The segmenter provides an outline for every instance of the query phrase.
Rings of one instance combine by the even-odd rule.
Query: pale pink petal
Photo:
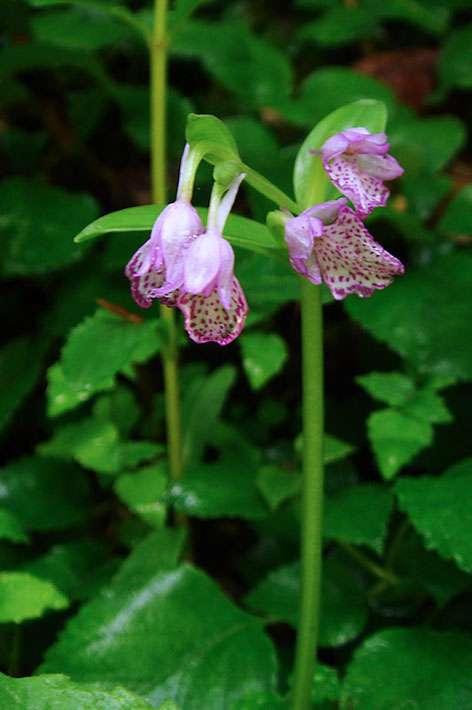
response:
[[[303,213],[319,219],[324,225],[334,222],[337,218],[340,208],[347,203],[347,198],[343,197],[334,200],[319,204],[309,208]]]
[[[215,342],[221,345],[226,345],[233,341],[241,332],[248,310],[247,302],[238,280],[234,276],[232,287],[231,307],[230,311],[226,310],[221,303],[216,290],[208,297],[186,293],[181,293],[176,304],[185,316],[185,327],[191,339],[198,343]]]
[[[288,248],[290,257],[294,259],[307,259],[312,252],[314,239],[321,236],[323,229],[323,223],[319,218],[310,215],[310,209],[297,216],[288,220],[285,225],[285,238]]]
[[[331,181],[354,205],[360,217],[365,218],[375,207],[386,205],[390,192],[383,184],[382,180],[363,171],[358,167],[356,157],[352,156],[339,155],[329,163],[325,163],[324,167]]]
[[[373,154],[365,155],[360,154],[357,158],[357,165],[362,171],[367,172],[372,176],[385,180],[392,180],[402,175],[404,171],[393,156],[387,155],[375,155]]]
[[[314,251],[308,259],[290,258],[291,265],[295,270],[314,284],[319,286],[322,282],[322,279],[320,270]]]
[[[170,205],[163,211],[167,213],[166,219],[162,223],[159,240],[163,258],[166,268],[166,280],[176,288],[182,284],[184,273],[184,265],[187,252],[195,237],[203,233],[204,228],[198,213],[194,207],[181,199]]]
[[[195,295],[201,293],[213,282],[217,275],[220,267],[220,256],[219,241],[222,237],[214,231],[210,230],[201,235],[196,239],[192,243],[186,254],[184,269],[184,275],[183,290]]]
[[[363,297],[371,296],[375,289],[383,289],[393,281],[393,277],[404,272],[402,263],[381,247],[372,237],[352,209],[346,206],[341,208],[337,222],[325,227],[322,238],[315,241],[314,249],[324,281],[335,299],[340,300],[353,293]]]
[[[231,246],[227,240],[221,237],[219,244],[220,248],[220,268],[217,277],[217,288],[219,297],[222,304],[225,309],[230,310],[234,275],[233,273],[234,263],[234,252]]]

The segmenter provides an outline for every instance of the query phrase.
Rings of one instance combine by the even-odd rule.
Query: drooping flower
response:
[[[132,297],[139,306],[146,308],[151,307],[153,299],[158,298],[169,307],[174,306],[177,293],[183,281],[183,269],[185,253],[195,238],[205,231],[197,211],[190,203],[196,169],[198,164],[186,144],[182,158],[176,201],[166,206],[154,223],[149,240],[138,249],[125,268],[125,274],[130,280]]]
[[[315,284],[321,284],[323,280],[336,300],[341,300],[350,294],[356,294],[361,297],[371,296],[374,290],[384,288],[392,282],[394,276],[402,274],[404,270],[402,263],[379,245],[369,233],[356,212],[346,205],[346,198],[339,199],[311,207],[295,217],[288,219],[285,225],[285,238],[289,252],[290,261],[294,269]]]
[[[176,304],[185,316],[185,327],[189,335],[195,342],[202,343],[210,341],[225,345],[233,341],[241,333],[248,310],[247,303],[242,289],[233,271],[234,263],[234,253],[230,244],[222,235],[225,223],[244,175],[239,175],[232,183],[223,199],[218,198],[218,190],[214,191],[211,199],[206,231],[194,240],[185,255],[184,279]]]
[[[404,172],[394,157],[388,154],[390,147],[385,133],[370,134],[366,128],[356,127],[342,132],[331,137],[323,144],[320,150],[312,152],[320,155],[326,172],[332,183],[338,188],[340,192],[351,200],[359,217],[364,218],[376,207],[385,205],[390,193],[387,187],[383,184],[383,180],[391,180],[400,176]]]
[[[182,160],[177,199],[163,210],[153,226],[149,240],[139,248],[126,266],[125,274],[130,280],[132,298],[142,307],[151,307],[153,299],[159,299],[165,306],[179,308],[185,316],[185,327],[190,337],[200,343],[211,341],[224,345],[233,341],[241,332],[248,309],[245,297],[240,285],[233,272],[234,254],[232,247],[222,234],[225,223],[244,175],[236,176],[226,191],[215,184],[211,199],[206,230],[196,210],[190,203],[195,173],[199,162],[186,146]]]

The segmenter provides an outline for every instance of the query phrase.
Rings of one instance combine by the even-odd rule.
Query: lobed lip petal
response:
[[[195,295],[203,292],[216,277],[220,268],[220,255],[219,240],[222,237],[212,230],[210,230],[201,235],[193,242],[188,250],[185,258],[184,273],[183,290]]]
[[[376,206],[385,206],[387,202],[390,192],[385,186],[380,178],[374,176],[360,169],[355,158],[348,159],[341,156],[336,156],[329,164],[325,165],[325,169],[331,181],[345,196],[349,198],[354,205],[359,216],[363,218],[369,214]]]
[[[393,277],[404,272],[403,264],[374,240],[352,208],[345,206],[340,210],[337,222],[325,227],[322,238],[315,241],[314,250],[324,281],[336,300],[341,300],[350,294],[356,294],[361,297],[370,297],[375,289],[383,289],[393,281]]]
[[[195,295],[183,292],[178,297],[176,305],[183,312],[185,319],[185,328],[191,339],[198,343],[215,342],[221,345],[228,345],[241,333],[248,310],[247,302],[241,287],[237,279],[234,276],[232,281],[230,310],[226,309],[221,303],[216,290],[206,297],[201,294]]]

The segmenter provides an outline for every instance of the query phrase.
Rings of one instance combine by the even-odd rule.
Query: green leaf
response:
[[[327,701],[339,701],[341,688],[337,671],[333,668],[326,665],[322,665],[318,663],[315,668],[311,695],[311,699],[315,707],[320,705]]]
[[[243,367],[251,385],[254,390],[260,389],[276,375],[281,371],[288,358],[288,351],[285,342],[279,335],[272,333],[249,333],[242,336],[239,341],[242,351],[242,359]]]
[[[379,37],[378,19],[369,7],[353,5],[333,7],[315,21],[304,24],[298,35],[301,41],[310,40],[322,46],[341,46],[360,39]]]
[[[400,122],[392,132],[390,138],[393,152],[408,175],[423,174],[423,171],[432,172],[442,169],[448,164],[463,145],[467,138],[466,128],[462,121],[453,116],[440,116]],[[428,137],[427,143],[422,138],[426,133]]]
[[[40,345],[33,351],[34,345],[26,336],[10,341],[0,352],[0,431],[8,424],[15,412],[19,408],[40,375],[42,363],[43,349]]]
[[[229,161],[240,162],[237,146],[231,133],[224,123],[216,117],[212,115],[199,114],[189,114],[187,121],[187,125],[185,135],[186,140],[193,149],[200,150],[205,153],[205,157],[209,162],[214,163],[222,161]]]
[[[44,456],[52,456],[68,460],[73,459],[85,467],[97,472],[108,474],[117,473],[121,468],[120,452],[118,447],[119,435],[117,429],[109,422],[91,417],[67,424],[57,429],[52,439],[39,445],[38,450]]]
[[[88,685],[78,684],[61,675],[42,675],[38,677],[26,678],[11,678],[0,673],[0,705],[6,710],[60,710],[97,710],[151,710],[152,706],[143,699],[121,688],[116,688],[111,691],[105,691],[94,685]]]
[[[300,492],[301,479],[300,474],[296,472],[286,471],[274,465],[268,465],[261,468],[258,472],[256,482],[259,489],[271,510],[275,510],[286,500],[295,497]]]
[[[54,545],[42,556],[24,565],[21,570],[39,578],[50,582],[68,597],[71,601],[87,599],[97,593],[102,586],[108,581],[116,566],[115,559],[109,557],[105,546],[97,542],[83,540]]]
[[[21,524],[17,517],[8,511],[9,510],[0,509],[0,539],[4,539],[19,543],[24,542],[28,542],[29,538],[27,534],[25,533]]]
[[[143,521],[152,526],[161,527],[165,521],[166,511],[162,498],[167,485],[167,477],[164,472],[165,464],[146,467],[134,473],[124,474],[118,477],[114,485],[114,489],[119,498]]]
[[[453,197],[446,210],[439,224],[439,228],[444,231],[459,234],[463,234],[472,235],[472,185],[469,184],[461,190]]]
[[[102,235],[143,233],[143,240],[147,239],[157,217],[164,208],[153,205],[129,208],[108,214],[96,220],[90,224],[77,235],[75,241],[80,242],[95,238]],[[233,245],[264,254],[270,254],[279,247],[267,227],[255,221],[236,215],[230,215],[225,226],[224,235]],[[205,222],[208,212],[208,208],[198,208],[199,215]]]
[[[469,532],[472,525],[472,513],[469,503],[472,492],[472,459],[467,459],[448,470],[439,478],[424,476],[416,479],[410,478],[400,479],[395,486],[400,508],[406,513],[417,531],[423,536],[427,549],[434,550],[442,557],[454,560],[459,567],[467,572],[472,572],[472,542]]]
[[[175,569],[183,552],[186,536],[186,532],[182,529],[164,528],[151,532],[139,542],[122,564],[114,578],[111,586],[115,592],[126,593],[131,589],[137,589],[143,585],[147,584],[148,580],[159,571]]]
[[[61,365],[58,361],[48,369],[47,374],[48,383],[46,395],[47,395],[47,412],[49,417],[55,417],[76,408],[94,396],[97,392],[110,389],[114,386],[114,382],[113,377],[103,381],[94,388],[73,389],[64,376]]]
[[[342,489],[326,497],[323,519],[323,533],[326,538],[361,545],[367,545],[380,554],[383,552],[384,541],[393,503],[393,495],[390,490],[379,484],[366,483]]]
[[[236,371],[233,366],[227,365],[219,368],[210,375],[205,375],[195,379],[187,389],[183,403],[182,430],[182,452],[183,468],[194,466],[200,462],[212,427],[218,418],[229,391],[235,382]]]
[[[324,446],[323,459],[325,464],[327,464],[335,462],[345,458],[355,451],[355,447],[349,443],[343,441],[336,437],[326,434],[324,436]]]
[[[367,609],[364,597],[356,582],[352,569],[346,561],[335,558],[328,558],[323,565],[322,592],[320,619],[320,638],[319,642],[321,646],[340,646],[356,638],[364,627],[367,620]],[[300,569],[298,562],[274,570],[246,596],[245,601],[249,606],[262,612],[272,621],[284,621],[296,627],[298,623],[298,603],[300,584]]]
[[[207,710],[219,710],[228,706],[247,690],[270,688],[275,686],[275,664],[274,649],[262,630],[260,622],[235,607],[203,573],[186,564],[172,571],[157,571],[127,589],[123,583],[82,607],[79,613],[69,624],[59,640],[48,652],[42,669],[47,672],[60,670],[76,681],[98,682],[108,688],[120,684],[144,696],[156,707],[165,700],[172,700],[184,708],[203,707]]]
[[[324,192],[327,186],[327,178],[324,172],[320,158],[311,154],[309,150],[319,150],[322,145],[328,138],[337,133],[356,126],[363,126],[372,133],[384,130],[386,119],[386,109],[384,104],[377,101],[365,99],[347,105],[337,109],[320,121],[305,139],[299,151],[295,162],[294,173],[294,188],[297,201],[304,209],[318,202],[322,202]]]
[[[472,704],[472,689],[470,683],[470,666],[472,662],[472,640],[464,635],[427,629],[387,629],[368,638],[356,652],[348,668],[344,684],[341,707],[345,710],[397,710],[408,707],[428,710],[463,710]]]
[[[470,326],[472,319],[472,254],[463,251],[439,257],[435,261],[420,269],[411,269],[393,285],[369,299],[346,299],[345,305],[350,315],[378,339],[384,341],[399,354],[406,358],[422,373],[439,374],[462,379],[472,379],[472,337]]]
[[[53,44],[72,49],[77,49],[86,52],[92,52],[120,42],[131,36],[129,30],[107,11],[107,8],[100,8],[100,2],[95,2],[93,12],[88,8],[81,8],[79,4],[75,7],[36,14],[31,17],[33,35],[38,41]]]
[[[72,330],[61,354],[61,367],[67,381],[74,390],[95,390],[103,386],[115,375],[126,366],[149,358],[161,349],[161,321],[155,320],[138,323],[123,318],[100,308],[93,316],[87,318]]]
[[[427,422],[416,419],[393,409],[385,409],[372,413],[367,421],[369,439],[381,473],[386,480],[392,479],[404,465],[413,459],[416,454],[431,445],[433,438],[433,427]]]
[[[80,259],[84,251],[74,246],[73,238],[85,225],[96,217],[98,210],[95,200],[87,194],[72,193],[58,187],[46,186],[18,178],[10,178],[2,182],[1,189],[5,207],[0,218],[0,226],[2,269],[4,275],[33,275],[53,271],[64,267]]]
[[[409,416],[415,417],[420,420],[432,423],[447,423],[452,421],[452,417],[444,402],[444,399],[439,395],[430,387],[425,387],[416,391],[411,399],[403,405],[403,412]]]
[[[257,468],[243,459],[239,462],[232,460],[214,463],[208,463],[195,468],[189,468],[178,482],[172,485],[168,493],[169,500],[177,510],[198,518],[231,517],[238,517],[251,520],[264,518],[269,514],[262,497],[256,485]]]
[[[265,106],[282,94],[287,96],[291,88],[292,74],[291,66],[285,53],[277,49],[250,31],[242,23],[220,21],[216,24],[202,20],[192,20],[184,23],[173,38],[171,52],[176,56],[202,62],[209,74],[235,94],[243,105],[261,107]]]
[[[472,22],[465,26],[457,29],[448,36],[442,48],[439,59],[438,66],[439,75],[442,86],[447,89],[454,86],[466,89],[472,87],[472,58],[469,50],[472,42]]]
[[[37,578],[25,572],[0,572],[0,623],[14,622],[19,623],[24,620],[37,618],[42,616],[46,610],[60,610],[68,607],[68,599],[51,583]]]
[[[0,505],[14,515],[25,529],[41,531],[66,528],[83,520],[89,512],[88,503],[89,486],[83,473],[75,465],[52,459],[44,459],[37,457],[25,457],[9,463],[1,470]]]
[[[231,705],[231,710],[287,710],[287,702],[272,689],[259,690],[250,690],[240,697],[236,702]]]
[[[355,378],[357,383],[361,385],[371,396],[380,401],[393,406],[399,406],[404,404],[413,396],[415,389],[415,384],[413,380],[404,374],[397,372],[386,373],[380,372],[371,372],[371,373],[359,376]]]

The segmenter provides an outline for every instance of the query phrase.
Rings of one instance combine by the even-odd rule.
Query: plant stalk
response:
[[[303,421],[303,455],[301,515],[301,588],[298,629],[296,645],[292,701],[292,710],[308,710],[315,667],[319,622],[321,582],[323,481],[323,354],[321,288],[300,277],[301,294]]]
[[[168,41],[166,29],[167,0],[155,0],[153,32],[150,47],[151,81],[151,185],[153,202],[163,206],[166,202],[166,74]],[[171,479],[180,478],[182,466],[178,363],[178,337],[174,309],[161,305],[161,316],[167,326],[167,337],[162,352],[169,465]]]

